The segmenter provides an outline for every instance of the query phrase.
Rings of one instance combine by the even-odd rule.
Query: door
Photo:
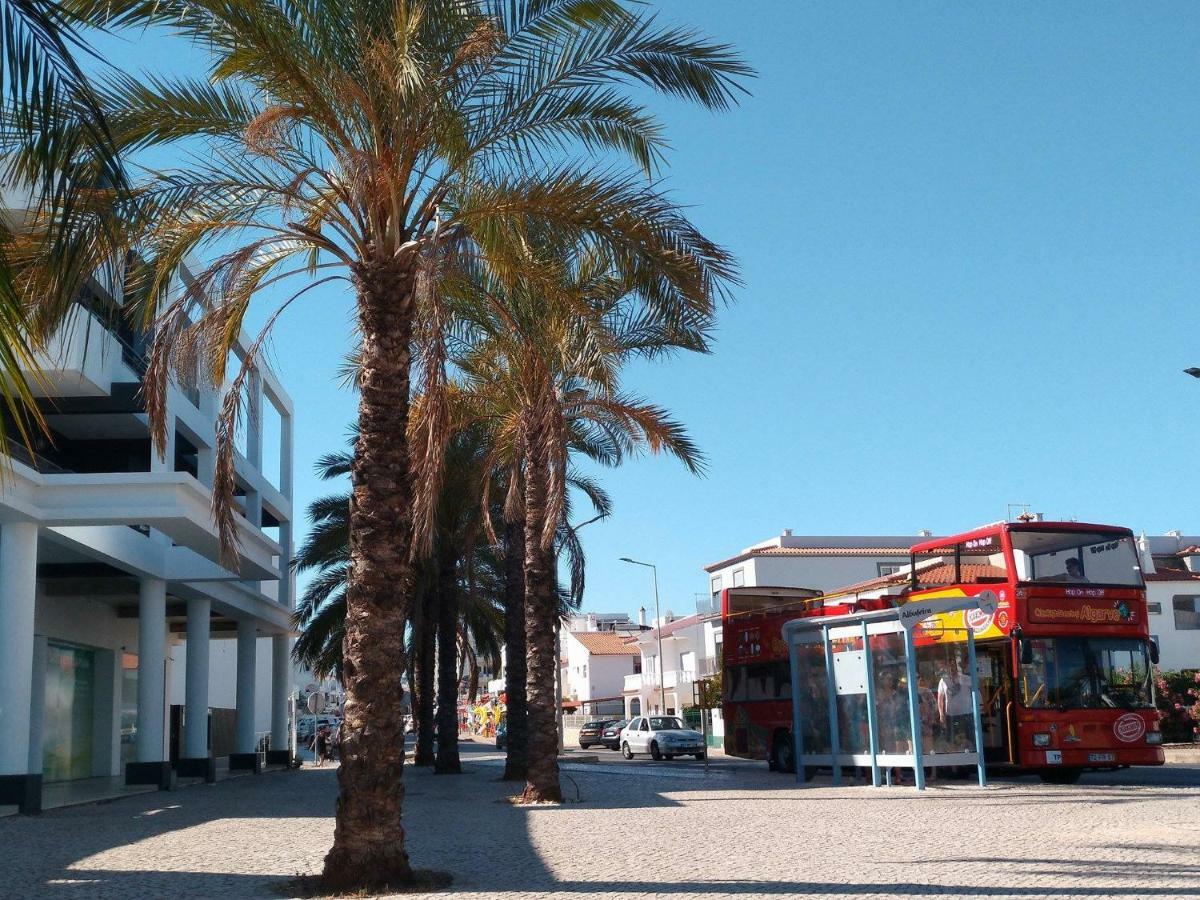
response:
[[[46,658],[43,727],[43,778],[48,782],[91,777],[93,756],[94,683],[94,652],[83,648],[48,643]]]
[[[1011,680],[1008,670],[1008,657],[1011,651],[1011,644],[1007,641],[976,644],[977,661],[981,702],[981,719],[985,760],[990,763],[1009,762],[1007,721],[1009,704],[1012,699]]]

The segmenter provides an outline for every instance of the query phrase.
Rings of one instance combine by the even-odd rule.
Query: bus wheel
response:
[[[773,769],[780,772],[795,773],[795,761],[794,752],[790,735],[780,733],[776,736],[773,746],[771,757],[773,764]]]
[[[1043,769],[1038,772],[1043,782],[1051,784],[1071,785],[1078,782],[1082,774],[1082,769],[1077,767],[1071,767],[1059,769]]]

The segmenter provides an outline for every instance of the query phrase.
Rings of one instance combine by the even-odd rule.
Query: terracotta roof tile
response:
[[[1144,573],[1144,579],[1148,582],[1175,582],[1200,581],[1200,573],[1196,573],[1184,570],[1170,569],[1159,568],[1155,573]]]
[[[572,637],[580,643],[591,655],[602,656],[638,656],[639,652],[635,645],[636,639],[616,632],[571,632]]]
[[[829,593],[833,595],[845,592],[854,593],[906,583],[910,580],[910,572],[904,571],[857,583]],[[925,586],[954,583],[955,572],[953,564],[943,564],[918,569],[918,583]],[[962,564],[961,569],[961,583],[974,583],[987,579],[1003,579],[1006,574],[1004,568],[979,564]]]

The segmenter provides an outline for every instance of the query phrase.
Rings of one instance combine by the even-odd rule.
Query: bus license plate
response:
[[[1095,752],[1088,754],[1088,761],[1094,763],[1108,763],[1117,761],[1115,753],[1109,752]]]

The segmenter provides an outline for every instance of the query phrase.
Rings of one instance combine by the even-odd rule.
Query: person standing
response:
[[[957,654],[951,654],[949,661],[949,671],[940,678],[937,691],[938,719],[944,731],[947,748],[950,752],[969,751],[974,749],[972,684],[970,676],[962,672]]]
[[[312,748],[315,755],[315,765],[322,768],[327,758],[329,741],[328,727],[322,726],[318,730],[314,738]]]

